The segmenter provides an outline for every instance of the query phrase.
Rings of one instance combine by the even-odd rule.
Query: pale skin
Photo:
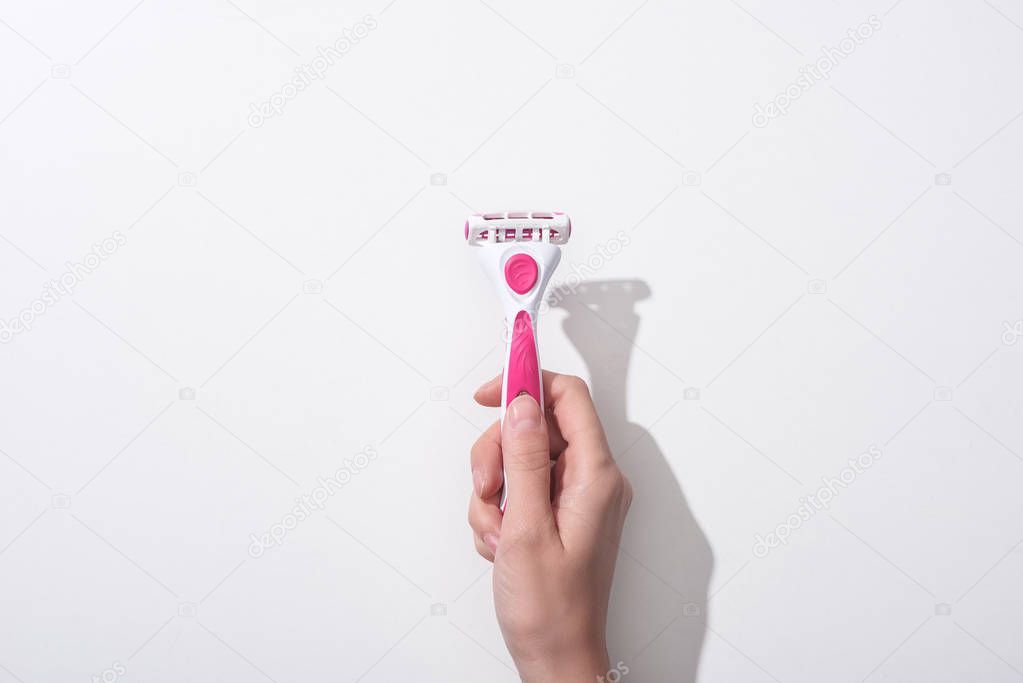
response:
[[[623,524],[632,499],[632,488],[615,463],[587,387],[580,378],[543,371],[545,410],[541,411],[532,397],[522,394],[509,404],[503,427],[496,421],[475,443],[470,454],[474,488],[470,499],[469,520],[478,553],[494,564],[493,588],[496,613],[505,641],[523,682],[594,683],[610,671],[605,635],[608,603]],[[499,407],[502,381],[500,375],[479,388],[474,397],[482,406]],[[504,515],[498,507],[503,483],[502,464],[507,476],[509,493]]]

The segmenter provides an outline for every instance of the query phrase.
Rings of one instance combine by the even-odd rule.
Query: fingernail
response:
[[[477,496],[482,498],[485,482],[485,478],[484,473],[480,470],[474,470],[473,473],[474,488]]]
[[[486,545],[490,548],[492,552],[496,553],[497,551],[498,538],[496,534],[492,533],[485,533],[482,539]]]
[[[515,431],[539,429],[541,422],[541,416],[537,402],[528,394],[522,394],[514,399],[508,407],[505,421],[511,430]]]

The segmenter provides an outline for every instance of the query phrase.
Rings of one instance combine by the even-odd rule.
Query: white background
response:
[[[616,454],[636,489],[612,598],[611,655],[638,681],[1016,681],[1023,677],[1022,347],[1011,328],[1022,316],[1023,7],[1013,0],[545,3],[466,0],[273,3],[267,0],[0,3],[0,317],[9,322],[100,241],[119,230],[128,240],[0,350],[0,681],[260,681],[514,681],[493,615],[488,564],[475,555],[466,521],[469,446],[495,413],[472,404],[472,389],[500,370],[501,313],[461,231],[467,212],[508,208],[565,209],[575,222],[558,277],[595,262],[586,280],[542,319],[541,350],[545,366],[589,378]],[[249,555],[250,538],[283,521],[297,498],[368,446],[379,456],[258,560]],[[254,128],[249,113],[367,14],[376,27],[279,113]],[[764,127],[753,127],[751,115],[873,14],[882,26]],[[755,537],[782,526],[807,497],[873,445],[883,454],[764,558],[754,555]],[[629,244],[612,258],[594,257],[623,231]]]

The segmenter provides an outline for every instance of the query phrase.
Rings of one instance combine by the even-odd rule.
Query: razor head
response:
[[[571,219],[562,212],[545,212],[513,211],[478,214],[470,215],[465,224],[465,238],[470,245],[476,245],[525,241],[542,242],[558,245],[567,243],[571,233]]]

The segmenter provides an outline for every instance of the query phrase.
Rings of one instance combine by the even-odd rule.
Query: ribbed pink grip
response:
[[[541,400],[540,390],[541,380],[533,325],[529,314],[523,310],[518,313],[515,319],[508,362],[505,406],[509,405],[520,393],[525,392],[531,395],[539,404]]]

